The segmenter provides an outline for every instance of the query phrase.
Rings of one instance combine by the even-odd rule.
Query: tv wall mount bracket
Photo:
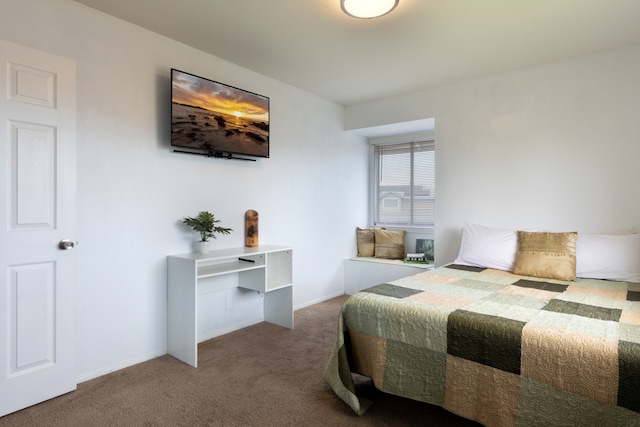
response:
[[[229,160],[256,161],[256,159],[247,158],[241,157],[236,157],[231,153],[227,153],[220,151],[216,151],[210,150],[207,152],[195,152],[180,150],[173,150],[174,152],[187,154],[198,155],[204,156],[212,158],[217,158]]]

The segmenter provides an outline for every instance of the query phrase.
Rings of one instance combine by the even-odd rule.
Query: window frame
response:
[[[375,138],[369,139],[370,149],[370,162],[369,191],[369,222],[375,227],[379,226],[389,229],[402,229],[411,232],[433,234],[435,226],[435,217],[433,223],[426,225],[422,225],[410,223],[406,224],[397,224],[377,223],[377,216],[378,181],[379,173],[379,162],[375,152],[377,146],[407,145],[413,143],[429,143],[433,145],[434,156],[436,152],[436,145],[433,133],[426,133],[415,135],[403,135],[380,138]],[[437,197],[434,193],[433,201],[435,206]],[[435,164],[434,165],[434,183],[436,179]]]

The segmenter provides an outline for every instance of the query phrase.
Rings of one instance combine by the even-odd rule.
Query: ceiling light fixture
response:
[[[341,0],[340,3],[342,10],[348,15],[356,18],[367,19],[376,18],[388,14],[398,6],[399,0]]]

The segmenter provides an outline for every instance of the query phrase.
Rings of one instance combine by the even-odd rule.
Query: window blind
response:
[[[435,211],[435,146],[434,141],[423,141],[397,144],[374,145],[375,172],[374,205],[374,225],[379,226],[403,226],[428,227],[434,225]]]

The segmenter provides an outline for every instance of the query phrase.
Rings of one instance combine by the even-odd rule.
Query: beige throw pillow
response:
[[[357,244],[357,256],[362,257],[373,257],[375,253],[375,246],[374,242],[375,240],[374,231],[372,228],[366,229],[362,229],[358,227],[356,228]]]
[[[404,240],[406,232],[405,230],[397,231],[386,230],[378,228],[374,229],[375,241],[375,258],[398,259],[403,259],[405,255],[404,250]]]
[[[546,232],[532,232],[518,231],[518,250],[514,270],[514,274],[546,278],[573,281],[576,277],[576,250],[577,232],[556,233]]]

